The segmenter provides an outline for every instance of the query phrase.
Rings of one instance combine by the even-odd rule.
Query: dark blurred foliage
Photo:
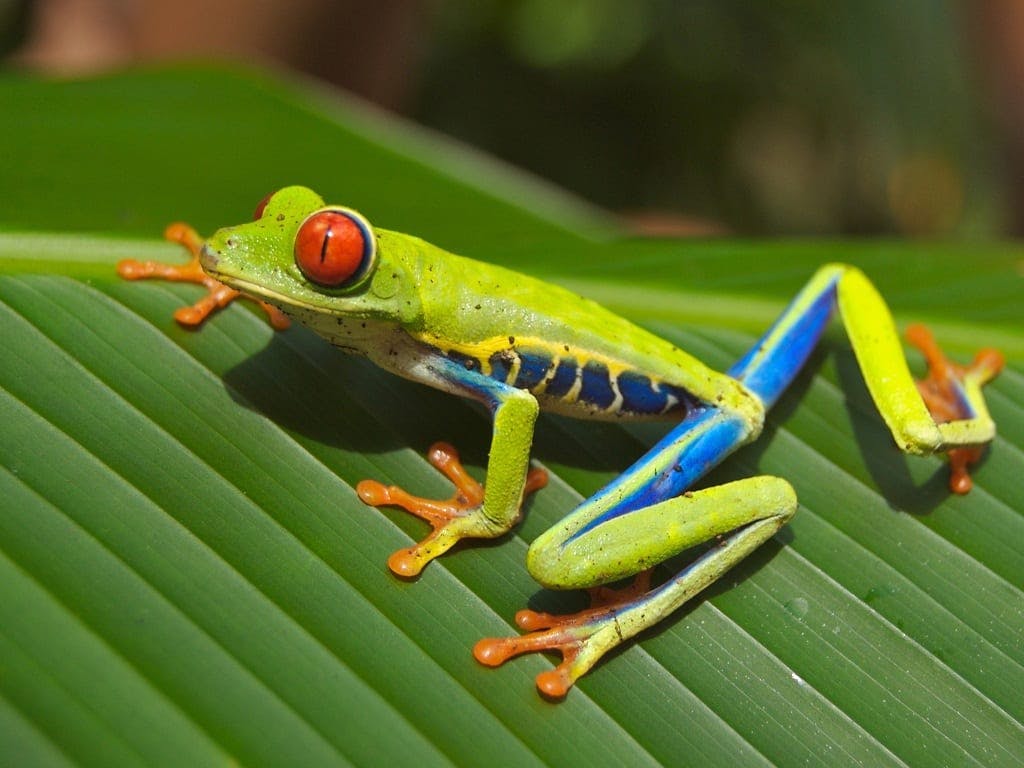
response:
[[[154,58],[212,56],[239,59],[270,58],[323,77],[572,190],[587,199],[628,216],[643,230],[656,233],[815,234],[896,234],[918,236],[993,236],[1009,229],[1004,179],[996,172],[1008,151],[995,140],[984,90],[975,79],[988,40],[977,32],[979,9],[1010,1],[892,0],[497,0],[242,0],[135,0],[35,0],[32,30],[16,61],[51,71],[87,71]],[[0,0],[0,26],[18,29],[25,0]]]
[[[4,57],[17,47],[25,37],[28,23],[29,7],[29,0],[0,0],[0,58]]]
[[[738,233],[902,233],[920,235],[991,233],[999,224],[997,190],[991,181],[992,148],[980,112],[957,4],[935,0],[853,0],[849,2],[704,0],[635,0],[627,3],[614,0],[450,0],[441,6],[413,111],[419,120],[483,147],[616,211],[678,212],[719,223]]]

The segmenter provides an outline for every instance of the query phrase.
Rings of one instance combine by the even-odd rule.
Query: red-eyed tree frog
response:
[[[953,492],[966,493],[972,484],[966,470],[996,433],[980,390],[1003,366],[999,352],[984,349],[967,368],[946,361],[924,328],[913,326],[908,335],[930,362],[928,379],[913,382],[889,310],[861,271],[838,263],[821,267],[754,347],[725,373],[716,372],[682,350],[568,290],[503,268],[456,256],[415,237],[374,227],[351,208],[327,204],[310,189],[289,186],[264,199],[250,223],[221,229],[204,242],[189,226],[172,225],[166,234],[192,251],[192,263],[182,266],[126,261],[118,272],[129,279],[156,277],[205,283],[210,295],[175,314],[180,322],[193,326],[240,293],[260,302],[279,329],[292,317],[345,351],[361,354],[392,373],[482,402],[493,415],[493,431],[484,486],[469,477],[451,446],[436,444],[428,459],[455,484],[451,500],[430,501],[368,479],[356,488],[367,505],[397,505],[428,521],[434,529],[422,542],[392,554],[388,565],[399,576],[412,577],[461,539],[500,537],[517,523],[524,495],[545,485],[546,473],[528,466],[535,421],[540,408],[587,419],[675,419],[680,423],[631,467],[533,542],[526,561],[529,571],[545,588],[591,588],[596,604],[579,614],[561,617],[521,610],[516,622],[530,633],[520,637],[482,640],[473,650],[479,662],[493,666],[526,651],[560,650],[564,661],[536,679],[541,693],[557,699],[607,651],[672,613],[773,535],[797,510],[792,485],[779,477],[759,476],[697,491],[688,490],[695,481],[739,447],[759,437],[767,411],[795,377],[838,307],[869,392],[900,449],[911,454],[949,453]],[[652,588],[649,569],[674,555],[709,542],[679,574]],[[616,591],[599,588],[637,574],[634,587]]]

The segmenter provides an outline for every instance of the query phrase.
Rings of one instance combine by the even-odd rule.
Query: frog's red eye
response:
[[[376,243],[368,222],[355,212],[347,209],[329,208],[312,213],[300,226],[294,241],[294,253],[296,265],[308,280],[326,287],[340,287],[356,283],[369,272],[375,259]]]
[[[273,192],[267,195],[259,202],[254,211],[253,220],[258,220],[262,217],[267,204],[273,195]]]

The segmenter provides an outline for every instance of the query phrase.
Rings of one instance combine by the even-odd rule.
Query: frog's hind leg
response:
[[[540,583],[553,588],[588,587],[634,574],[702,541],[722,539],[677,575],[649,592],[571,616],[553,617],[524,612],[519,618],[522,628],[535,631],[518,638],[484,640],[474,649],[479,662],[494,666],[519,653],[552,649],[563,653],[563,662],[554,670],[538,677],[538,686],[546,695],[559,697],[608,650],[669,614],[718,578],[776,532],[794,514],[797,504],[791,486],[780,478],[758,477],[692,493],[686,489],[727,455],[757,435],[760,427],[749,415],[704,405],[697,409],[628,470],[532,543],[527,565]],[[890,314],[877,292],[858,270],[842,265],[828,265],[815,274],[771,328],[727,373],[767,409],[781,396],[808,358],[838,305],[870,393],[900,448],[911,453],[974,451],[995,433],[981,394],[981,386],[995,375],[1002,363],[999,354],[987,349],[966,369],[949,364],[919,332],[912,339],[926,350],[933,373],[919,391],[910,374]],[[965,454],[954,473],[975,455]]]
[[[830,264],[821,268],[757,345],[728,372],[760,397],[768,408],[781,395],[816,342],[834,308],[838,308],[868,390],[899,449],[914,455],[947,454],[951,462],[951,491],[964,494],[972,487],[966,466],[976,461],[995,434],[995,426],[986,407],[981,387],[997,375],[1003,364],[1002,355],[991,348],[980,351],[971,366],[960,366],[946,360],[922,325],[908,328],[908,339],[925,353],[931,373],[921,382],[913,381],[890,310],[877,290],[860,270],[845,264]]]
[[[515,622],[530,633],[519,637],[481,639],[474,648],[474,655],[483,665],[496,666],[521,653],[547,650],[561,652],[563,660],[555,669],[539,674],[536,681],[538,689],[548,697],[559,698],[609,650],[665,617],[710,585],[775,534],[794,514],[798,505],[792,487],[779,477],[759,476],[689,493],[602,524],[598,540],[579,541],[580,555],[591,559],[636,561],[635,549],[654,562],[703,542],[719,540],[683,570],[654,589],[646,590],[648,570],[641,573],[636,586],[579,613],[561,617],[520,610]],[[608,579],[598,571],[573,587],[614,580],[614,570]],[[559,586],[566,586],[562,566],[552,564]],[[533,560],[530,572],[543,583],[544,575]],[[563,550],[556,554],[573,558]],[[556,545],[549,552],[562,549]]]

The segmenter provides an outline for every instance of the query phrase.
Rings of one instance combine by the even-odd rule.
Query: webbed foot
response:
[[[917,382],[917,387],[928,409],[937,423],[943,423],[970,418],[974,415],[965,392],[965,385],[970,384],[979,387],[993,379],[1004,366],[1004,357],[996,350],[987,347],[978,352],[970,365],[962,366],[949,360],[935,341],[930,331],[924,325],[916,324],[908,327],[906,331],[907,340],[921,351],[927,362],[928,374]],[[986,446],[968,446],[950,449],[947,453],[950,464],[950,490],[958,494],[965,494],[973,488],[968,466],[980,461]]]
[[[374,480],[363,480],[355,487],[362,502],[372,506],[397,506],[428,522],[434,530],[415,546],[393,552],[388,561],[389,568],[397,575],[407,578],[417,576],[429,562],[449,549],[462,538],[492,538],[507,531],[489,520],[481,513],[485,488],[466,471],[455,448],[446,443],[438,442],[431,446],[427,454],[428,461],[451,481],[455,487],[455,493],[448,500],[436,500],[413,496],[398,486],[386,486]],[[545,486],[548,478],[546,470],[535,468],[528,471],[523,492],[524,496]]]
[[[175,311],[174,318],[180,324],[187,327],[197,327],[213,312],[226,306],[240,296],[257,302],[266,313],[271,326],[278,331],[289,327],[290,321],[279,309],[265,302],[246,296],[216,280],[204,272],[200,264],[199,255],[204,241],[193,228],[183,223],[174,223],[167,227],[164,234],[165,239],[182,245],[190,253],[191,259],[185,264],[175,265],[155,261],[121,260],[117,266],[117,272],[122,278],[130,280],[151,279],[196,283],[207,288],[208,294],[189,307],[182,307]]]
[[[527,610],[520,610],[515,616],[516,625],[530,634],[514,637],[481,639],[475,646],[473,652],[476,659],[485,666],[498,666],[513,657],[530,652],[557,651],[562,655],[562,662],[553,669],[537,674],[536,681],[537,689],[547,698],[562,699],[577,679],[589,670],[603,654],[622,641],[618,618],[619,614],[640,604],[650,591],[651,570],[639,573],[631,585],[622,589],[600,587],[588,590],[591,602],[590,607],[574,614],[557,615]]]

